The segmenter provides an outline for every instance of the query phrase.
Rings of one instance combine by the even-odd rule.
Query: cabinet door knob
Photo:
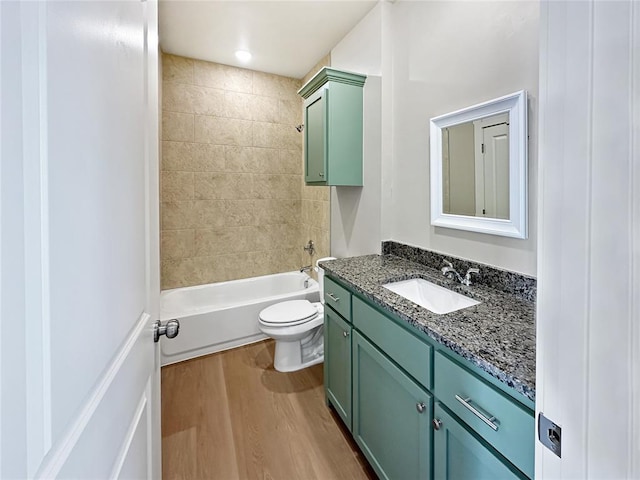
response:
[[[440,429],[442,425],[442,421],[439,419],[433,419],[432,422],[433,426],[435,430],[439,430]]]
[[[345,338],[349,336],[349,332],[347,331],[343,331],[343,337],[345,337]]]
[[[324,177],[324,173],[322,172],[320,173],[319,174],[320,177]]]
[[[416,404],[416,408],[418,412],[422,414],[426,409],[426,406],[424,402],[420,402]]]

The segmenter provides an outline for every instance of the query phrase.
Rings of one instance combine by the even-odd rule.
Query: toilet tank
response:
[[[325,258],[318,259],[316,263],[316,268],[318,280],[320,297],[320,301],[324,304],[324,270],[318,264],[323,261],[334,260],[337,258],[335,257],[323,257]]]

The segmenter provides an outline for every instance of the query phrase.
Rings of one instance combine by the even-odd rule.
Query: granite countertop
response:
[[[369,255],[321,262],[321,265],[329,275],[342,281],[374,303],[395,314],[439,343],[444,345],[529,399],[535,402],[535,303],[482,285],[465,286],[444,277],[439,270],[391,255]],[[436,314],[382,287],[383,284],[412,278],[422,278],[480,301],[477,305],[446,314]]]

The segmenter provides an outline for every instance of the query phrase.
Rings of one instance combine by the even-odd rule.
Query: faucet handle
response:
[[[469,268],[466,274],[462,283],[467,286],[471,286],[471,274],[479,274],[479,269],[477,268]]]

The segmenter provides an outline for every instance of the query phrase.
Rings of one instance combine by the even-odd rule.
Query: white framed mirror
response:
[[[527,145],[528,141],[527,118],[527,95],[525,90],[430,119],[431,224],[436,226],[525,239],[527,235]]]

